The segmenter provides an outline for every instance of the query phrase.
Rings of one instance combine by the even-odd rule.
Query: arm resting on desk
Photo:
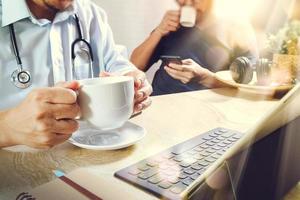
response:
[[[0,148],[11,146],[15,145],[13,141],[13,140],[8,133],[9,133],[9,132],[6,121],[5,122],[5,118],[7,111],[0,111]]]

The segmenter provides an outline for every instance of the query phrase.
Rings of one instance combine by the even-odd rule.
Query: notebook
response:
[[[82,168],[73,171],[65,176],[91,192],[100,198],[104,200],[109,200],[124,199],[125,196],[127,200],[128,199],[136,199],[135,194],[143,196],[144,194],[135,193],[123,189],[121,181],[110,178],[114,175],[104,174],[98,171],[89,169]],[[26,192],[27,198],[23,198],[27,200],[31,198],[31,199],[52,200],[88,200],[89,198],[80,193],[58,178],[57,179],[33,189],[34,190],[28,191],[24,191],[24,195]],[[22,199],[20,196],[19,199]]]

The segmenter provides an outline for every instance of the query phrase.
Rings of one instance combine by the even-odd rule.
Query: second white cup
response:
[[[183,27],[187,27],[189,28],[194,27],[196,23],[197,13],[196,9],[192,6],[188,5],[184,6],[181,9],[180,23]]]

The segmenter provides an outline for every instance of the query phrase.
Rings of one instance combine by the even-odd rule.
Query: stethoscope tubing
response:
[[[20,57],[18,46],[17,39],[16,41],[16,36],[14,26],[15,25],[11,24],[9,26],[10,33],[10,37],[13,49],[13,50],[17,63],[21,68],[22,71],[22,61]]]
[[[10,24],[9,27],[10,37],[13,50],[18,66],[19,66],[17,70],[15,70],[12,74],[12,81],[16,87],[24,89],[25,88],[29,87],[31,84],[31,76],[29,72],[24,70],[23,71],[22,60],[20,56],[19,51],[19,50],[14,27],[14,24]],[[90,61],[89,62],[91,73],[92,78],[94,78],[94,74],[92,64],[94,60],[92,47],[91,47],[90,43],[83,38],[82,30],[80,25],[80,21],[77,15],[75,14],[74,13],[74,18],[76,23],[76,27],[78,35],[78,38],[73,41],[71,45],[71,52],[72,62],[73,72],[74,70],[74,61],[76,57],[75,50],[75,48],[76,44],[83,43],[86,45],[88,52]],[[25,80],[29,80],[25,82],[19,77],[24,77],[24,75],[26,75],[28,79]]]

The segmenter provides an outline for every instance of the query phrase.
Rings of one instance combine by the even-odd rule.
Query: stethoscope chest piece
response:
[[[17,68],[11,75],[11,80],[14,85],[18,88],[23,89],[25,89],[31,86],[32,82],[30,72],[22,69],[21,68]]]

